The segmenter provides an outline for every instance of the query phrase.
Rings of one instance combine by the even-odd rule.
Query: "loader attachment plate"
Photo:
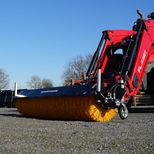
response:
[[[21,93],[27,97],[23,98],[17,98],[16,101],[16,106],[19,112],[23,115],[29,117],[48,119],[61,120],[76,120],[93,121],[97,121],[104,122],[109,121],[117,114],[117,110],[115,109],[103,109],[101,105],[96,102],[94,94],[94,90],[90,84],[85,84],[87,85],[77,85],[66,87],[61,87],[46,89],[30,90],[26,90]]]

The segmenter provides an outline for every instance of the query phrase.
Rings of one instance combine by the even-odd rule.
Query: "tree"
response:
[[[27,82],[28,87],[33,88],[31,89],[45,88],[49,88],[53,87],[52,81],[48,79],[42,79],[39,77],[35,75],[31,77],[30,81]]]
[[[9,77],[7,73],[2,69],[0,69],[0,90],[7,88],[8,88],[9,84]]]
[[[53,84],[51,80],[47,79],[42,79],[42,87],[45,88],[49,88],[53,87]]]
[[[73,59],[67,64],[65,68],[66,68],[63,74],[64,81],[64,85],[69,85],[72,80],[77,80],[82,78],[84,72],[85,73],[87,71],[91,60],[92,56],[91,54],[88,55],[84,57],[82,56],[78,56]]]
[[[30,81],[27,82],[28,87],[32,88],[33,89],[42,88],[41,81],[40,77],[39,77],[35,75],[36,76],[32,76],[30,80]]]

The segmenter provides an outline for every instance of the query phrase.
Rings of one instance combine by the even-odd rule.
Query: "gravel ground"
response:
[[[20,154],[51,154],[49,153],[58,154],[94,154],[96,153],[99,154],[154,154],[154,113],[130,113],[128,118],[125,120],[121,120],[118,116],[110,122],[106,123],[93,122],[73,121],[63,121],[43,120],[26,118],[21,116],[16,110],[17,109],[0,108],[0,154]]]

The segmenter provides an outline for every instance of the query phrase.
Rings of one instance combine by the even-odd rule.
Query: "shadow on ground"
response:
[[[135,107],[131,107],[129,110],[130,113],[154,113],[154,106],[144,106],[146,107],[142,106],[137,106]]]

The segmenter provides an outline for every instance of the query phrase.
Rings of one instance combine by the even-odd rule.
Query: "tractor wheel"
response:
[[[128,111],[127,107],[123,102],[118,108],[118,112],[121,119],[126,119],[128,116]]]

